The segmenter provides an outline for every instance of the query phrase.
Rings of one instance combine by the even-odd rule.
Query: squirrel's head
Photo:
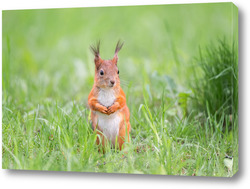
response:
[[[100,41],[99,41],[96,46],[92,46],[90,47],[92,51],[95,56],[94,63],[95,61],[95,83],[97,87],[104,88],[111,88],[120,86],[119,71],[117,66],[118,58],[118,53],[124,44],[119,41],[118,42],[116,46],[114,58],[110,60],[105,60],[101,59],[100,54]]]

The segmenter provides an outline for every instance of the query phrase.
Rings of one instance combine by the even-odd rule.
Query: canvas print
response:
[[[238,170],[238,8],[232,3],[207,3],[199,4],[158,5],[48,9],[18,10],[3,10],[2,16],[2,169],[114,173],[195,176],[232,177]]]

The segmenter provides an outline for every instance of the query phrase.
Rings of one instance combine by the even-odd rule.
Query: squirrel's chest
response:
[[[115,139],[119,132],[119,127],[121,120],[118,111],[114,113],[109,115],[108,115],[98,112],[97,113],[97,123],[99,128],[108,139],[112,141],[113,144],[115,144]],[[107,107],[112,105],[115,102],[116,98],[113,90],[112,89],[108,89],[106,90],[100,90],[100,91],[97,98],[99,103]]]
[[[114,92],[114,90],[112,89],[103,89],[99,91],[98,95],[98,99],[99,103],[107,107],[112,105],[116,99]]]

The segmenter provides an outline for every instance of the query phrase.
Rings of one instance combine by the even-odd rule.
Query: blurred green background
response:
[[[236,34],[231,31],[232,17],[231,12],[232,4],[228,3],[212,4],[173,5],[151,6],[111,7],[32,10],[23,10],[3,11],[3,84],[4,98],[7,98],[7,90],[16,102],[31,101],[36,103],[45,98],[53,97],[58,100],[80,100],[85,101],[89,91],[93,83],[94,71],[93,56],[88,47],[100,39],[101,43],[101,56],[105,59],[113,58],[114,48],[119,38],[126,42],[119,56],[119,67],[122,79],[131,84],[133,89],[139,89],[142,83],[147,82],[147,78],[143,77],[144,72],[150,75],[155,71],[162,75],[168,75],[184,87],[192,78],[193,59],[199,52],[199,47],[215,42],[218,37],[226,37],[230,39]]]
[[[231,3],[212,3],[208,4],[189,4],[145,6],[107,7],[27,10],[7,10],[2,12],[2,45],[3,49],[2,53],[3,129],[3,168],[20,169],[83,171],[159,174],[230,176],[238,170],[238,130],[237,101],[238,95],[237,28],[238,20],[236,7]],[[125,42],[123,48],[119,53],[119,68],[122,87],[126,94],[128,107],[130,108],[132,129],[131,134],[132,142],[126,155],[128,159],[122,161],[120,155],[111,151],[102,156],[96,151],[95,136],[89,126],[89,110],[87,106],[87,98],[94,81],[94,57],[89,48],[94,43],[101,40],[101,56],[104,60],[113,58],[116,43],[120,39]],[[229,163],[224,161],[225,155],[234,156],[234,164]]]

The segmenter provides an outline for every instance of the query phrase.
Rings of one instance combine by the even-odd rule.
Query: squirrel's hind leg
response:
[[[127,141],[130,142],[129,135],[130,128],[130,124],[129,122],[125,122],[123,119],[120,124],[119,132],[118,136],[118,140],[119,148],[121,151],[124,147],[124,145],[123,145],[125,141],[127,135]]]

